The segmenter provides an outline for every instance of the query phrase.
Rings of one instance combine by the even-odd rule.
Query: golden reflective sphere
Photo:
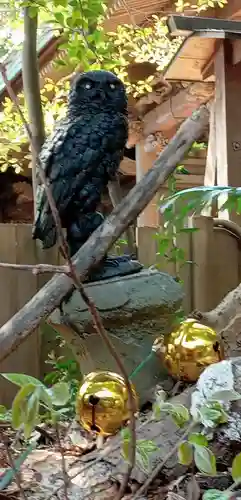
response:
[[[89,373],[85,378],[78,392],[76,406],[77,416],[81,425],[87,430],[95,432],[104,436],[115,434],[125,423],[129,419],[128,402],[128,395],[123,378],[118,374],[107,371]],[[135,401],[136,411],[138,410],[138,397],[132,384],[132,389]]]
[[[188,318],[179,325],[179,327],[166,337],[156,339],[153,345],[153,349],[160,358],[166,367],[170,375],[177,379],[190,382],[195,382],[205,368],[211,364],[216,363],[224,359],[224,353],[222,341],[213,329],[202,324],[194,319]]]

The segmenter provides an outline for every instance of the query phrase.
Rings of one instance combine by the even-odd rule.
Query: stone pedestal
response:
[[[133,373],[142,362],[143,366],[131,378],[136,387],[142,403],[151,399],[151,391],[158,382],[169,378],[154,354],[150,356],[152,345],[155,338],[161,334],[169,333],[173,325],[176,311],[180,308],[183,297],[182,287],[170,275],[153,270],[144,270],[136,274],[108,280],[90,283],[84,287],[94,301],[101,315],[105,327],[118,353],[122,357],[129,376]],[[96,369],[118,371],[115,362],[93,326],[91,316],[79,293],[75,290],[70,299],[62,305],[63,315],[56,309],[49,319],[57,330],[61,332],[77,354],[81,370],[84,374]],[[71,328],[66,326],[67,320],[78,329],[79,334]]]

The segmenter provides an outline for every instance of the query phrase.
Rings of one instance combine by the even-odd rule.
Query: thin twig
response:
[[[12,469],[13,470],[17,486],[18,486],[19,492],[22,499],[27,500],[27,497],[21,484],[21,475],[17,469],[16,469],[13,457],[12,456],[4,431],[0,430],[1,441],[4,445],[4,446],[9,463],[9,464]]]
[[[181,437],[176,444],[160,463],[159,463],[145,482],[138,490],[134,496],[133,495],[132,500],[134,500],[138,499],[141,495],[145,494],[148,488],[155,479],[162,469],[163,467],[170,458],[177,452],[179,447],[182,442],[188,435],[192,429],[196,426],[196,422],[192,422],[186,429],[182,434]]]
[[[66,463],[64,455],[64,451],[62,445],[61,440],[58,423],[57,422],[55,428],[56,432],[57,444],[58,444],[59,450],[61,457],[61,462],[63,477],[64,482],[63,486],[64,492],[64,496],[65,500],[69,500],[68,492],[69,478],[67,471]]]
[[[39,159],[38,160],[39,174],[41,181],[44,186],[48,202],[56,225],[59,249],[66,260],[68,264],[68,276],[70,276],[77,290],[79,291],[82,298],[88,307],[93,319],[94,326],[113,357],[123,377],[127,391],[130,416],[129,420],[130,440],[128,463],[128,467],[119,491],[116,500],[121,500],[124,494],[129,481],[130,476],[135,463],[136,437],[136,424],[135,420],[136,406],[134,396],[128,376],[123,363],[110,340],[106,332],[100,315],[93,301],[87,294],[79,278],[75,268],[69,255],[69,250],[67,242],[64,235],[59,214],[44,172]],[[17,97],[12,89],[11,85],[7,78],[5,66],[0,63],[0,69],[5,85],[10,97],[17,108],[30,141],[33,152],[35,148],[30,128],[20,108]]]
[[[59,266],[52,265],[46,264],[40,264],[32,265],[5,263],[0,262],[0,268],[5,268],[17,270],[30,271],[35,275],[46,273],[56,273],[69,275],[69,267],[65,265]]]

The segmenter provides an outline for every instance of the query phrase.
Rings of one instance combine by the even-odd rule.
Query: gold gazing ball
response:
[[[224,359],[224,351],[221,339],[213,329],[204,325],[192,318],[188,318],[181,323],[177,329],[165,337],[156,339],[153,345],[153,349],[160,358],[166,367],[170,375],[177,379],[190,382],[196,382],[200,375],[207,366],[218,362]]]
[[[95,432],[104,436],[115,434],[125,423],[129,419],[128,400],[128,395],[124,380],[119,374],[107,371],[91,372],[86,376],[78,392],[76,403],[77,418],[85,430]],[[136,412],[138,409],[138,398],[134,387],[132,384],[132,390],[135,402]]]

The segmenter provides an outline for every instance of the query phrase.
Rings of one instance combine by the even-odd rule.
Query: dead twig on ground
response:
[[[62,445],[61,440],[58,423],[56,423],[55,430],[56,430],[56,434],[57,442],[59,450],[61,457],[61,463],[63,475],[63,483],[64,494],[65,500],[68,500],[68,493],[69,477],[67,471],[67,469],[64,455],[64,451]]]
[[[4,430],[0,430],[0,439],[1,441],[4,445],[5,450],[8,460],[9,464],[13,471],[15,477],[16,483],[18,487],[20,495],[23,500],[27,500],[27,497],[21,484],[21,476],[20,472],[16,469],[13,457],[10,449],[8,443],[7,439],[4,433]]]

